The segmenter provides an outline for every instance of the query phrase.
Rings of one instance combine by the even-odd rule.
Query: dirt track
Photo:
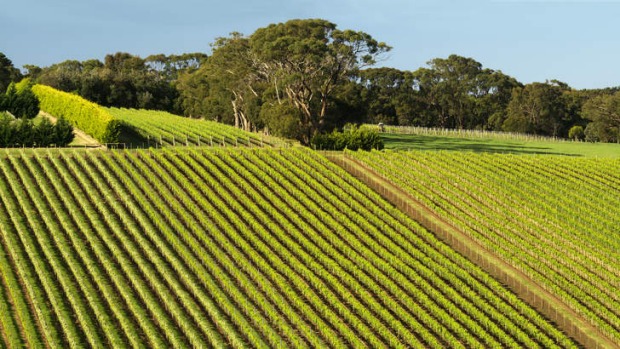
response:
[[[488,273],[506,285],[517,295],[538,311],[553,321],[565,332],[586,348],[618,348],[620,347],[603,334],[586,319],[578,314],[565,303],[542,287],[521,271],[490,251],[459,229],[419,202],[412,196],[366,165],[341,153],[325,153],[329,159],[366,184],[457,251],[482,268]]]
[[[74,141],[71,144],[71,146],[85,147],[92,148],[106,148],[95,139],[81,130],[74,127],[74,131],[75,137]],[[49,119],[56,124],[57,118],[43,111],[40,111],[40,115]]]

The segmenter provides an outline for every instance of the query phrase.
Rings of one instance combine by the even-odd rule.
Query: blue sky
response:
[[[235,0],[217,1],[185,0],[5,0],[0,13],[0,49],[19,67],[28,64],[46,66],[69,59],[103,59],[107,53],[127,52],[145,57],[153,53],[177,54],[188,52],[209,52],[209,45],[217,36],[225,36],[234,31],[250,34],[260,27],[294,18],[324,18],[337,24],[340,29],[363,30],[394,48],[380,65],[414,71],[436,57],[445,58],[452,53],[473,58],[482,63],[484,67],[502,71],[524,83],[557,79],[575,88],[620,87],[620,0],[354,0],[311,1],[307,0]]]

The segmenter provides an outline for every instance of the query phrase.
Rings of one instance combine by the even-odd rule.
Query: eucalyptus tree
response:
[[[511,97],[512,89],[521,85],[513,78],[504,74],[500,71],[484,68],[481,63],[471,58],[464,57],[452,54],[447,58],[435,58],[427,63],[429,67],[423,67],[414,72],[414,89],[418,92],[416,98],[422,107],[420,119],[431,124],[423,125],[454,128],[494,128],[492,123],[501,124],[505,116],[505,109]]]
[[[513,90],[513,94],[507,109],[507,117],[503,124],[504,131],[527,133],[539,134],[551,136],[564,136],[564,131],[569,125],[572,117],[568,111],[567,106],[565,92],[569,87],[555,82],[549,82],[541,83],[535,82]]]
[[[620,91],[613,94],[602,94],[592,98],[583,104],[582,114],[584,118],[590,121],[585,130],[585,134],[588,140],[607,142],[620,142]]]
[[[14,67],[13,63],[4,53],[0,52],[0,93],[4,93],[7,89],[11,82],[16,82],[21,79],[21,75],[20,70]]]
[[[435,114],[437,126],[455,128],[465,128],[467,121],[467,117],[471,116],[471,112],[474,108],[476,93],[478,92],[479,76],[483,73],[482,64],[473,59],[451,54],[447,59],[435,58],[428,62],[429,68],[420,68],[414,73],[417,81],[417,89],[427,107],[427,111]]]
[[[337,29],[336,24],[320,19],[295,19],[283,23],[273,24],[255,31],[249,38],[250,56],[254,61],[253,74],[267,83],[274,98],[267,103],[288,103],[298,110],[298,123],[301,130],[300,140],[307,144],[312,136],[324,128],[328,114],[328,109],[335,90],[348,77],[359,69],[375,64],[378,57],[391,49],[387,44],[377,41],[369,34],[359,31]],[[271,120],[264,120],[267,125]]]
[[[362,86],[361,95],[366,111],[365,121],[372,123],[382,123],[392,125],[409,125],[414,123],[414,119],[418,113],[417,107],[420,105],[416,100],[416,92],[413,88],[413,78],[411,72],[399,70],[394,68],[382,67],[380,68],[372,68],[361,70],[358,75],[359,83]]]
[[[259,122],[259,109],[263,83],[259,77],[256,68],[257,62],[250,48],[249,38],[240,33],[234,32],[228,37],[219,37],[212,45],[212,55],[205,66],[207,80],[210,85],[210,92],[211,106],[220,106],[214,102],[224,97],[228,100],[232,113],[234,126],[250,131]]]

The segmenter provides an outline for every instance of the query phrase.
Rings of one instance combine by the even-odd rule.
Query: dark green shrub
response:
[[[583,140],[585,137],[584,127],[577,125],[570,128],[568,133],[568,137],[569,139],[578,140]]]
[[[66,146],[74,139],[73,128],[65,119],[60,119],[54,126],[49,119],[43,118],[37,125],[33,121],[25,118],[15,119],[7,114],[0,113],[0,147],[48,147],[54,145],[59,147]]]
[[[26,83],[22,84],[18,87],[13,83],[11,83],[8,88],[5,95],[0,103],[0,110],[4,110],[8,111],[17,118],[26,118],[31,119],[37,116],[39,112],[39,100],[32,91],[30,85]]]
[[[54,143],[58,146],[63,146],[67,145],[72,142],[75,136],[73,131],[73,127],[65,118],[59,118],[55,126],[55,132]]]
[[[47,147],[55,143],[55,127],[48,118],[43,118],[39,124],[34,128],[34,133],[37,146],[42,147]]]
[[[318,134],[313,137],[311,141],[312,146],[316,149],[327,150],[341,150],[345,149],[354,150],[360,150],[383,149],[384,145],[382,139],[377,131],[368,129],[361,129],[355,126],[347,125],[342,133],[335,130],[331,133],[327,134]]]
[[[30,119],[23,118],[23,119],[16,120],[13,124],[13,142],[15,146],[31,146],[35,142],[36,136],[35,131],[35,127],[33,123]]]

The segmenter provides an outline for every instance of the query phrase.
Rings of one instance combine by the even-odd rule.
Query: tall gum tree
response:
[[[585,103],[582,111],[584,118],[590,121],[585,131],[587,139],[594,141],[611,142],[620,142],[620,91],[612,95],[608,94],[602,94],[592,98]]]
[[[255,101],[260,97],[259,87],[261,83],[254,68],[255,60],[249,46],[249,39],[240,33],[234,32],[228,37],[219,38],[212,44],[213,50],[212,54],[204,68],[210,88],[210,98],[215,100],[223,96],[229,100],[232,111],[235,126],[248,131],[258,122],[252,107],[259,103]]]
[[[515,88],[512,93],[512,97],[507,108],[507,117],[502,126],[504,131],[513,132],[530,133],[551,136],[563,136],[565,128],[571,124],[571,118],[567,109],[565,92],[568,90],[568,86],[560,82],[554,81],[542,83],[536,82],[525,85],[523,88]]]
[[[255,31],[250,37],[249,43],[252,54],[254,73],[274,89],[276,98],[273,103],[291,103],[300,113],[300,126],[304,132],[301,136],[301,141],[307,144],[312,136],[323,129],[328,115],[328,106],[335,89],[343,80],[361,68],[375,64],[378,57],[392,49],[384,43],[379,42],[366,33],[359,31],[337,29],[335,24],[321,19],[295,19],[283,23],[273,24]]]

